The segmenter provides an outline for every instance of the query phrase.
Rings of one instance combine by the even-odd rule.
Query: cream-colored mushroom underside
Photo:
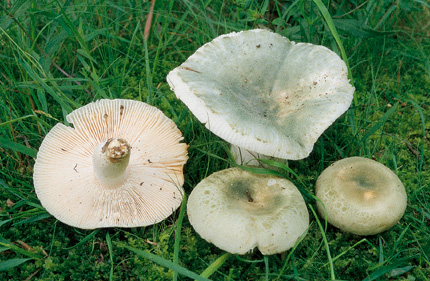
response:
[[[128,100],[101,100],[74,111],[67,116],[67,121],[73,124],[73,128],[60,124],[55,125],[44,140],[38,153],[34,169],[34,184],[37,195],[46,210],[64,223],[81,228],[120,227],[133,227],[154,224],[169,216],[182,202],[183,166],[187,159],[187,144],[179,143],[182,139],[182,135],[173,122],[157,109],[144,103]],[[98,145],[113,137],[125,139],[131,145],[131,154],[125,181],[119,187],[107,188],[98,181],[95,175],[92,162],[93,151]]]

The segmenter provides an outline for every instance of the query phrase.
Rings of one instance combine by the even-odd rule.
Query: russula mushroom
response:
[[[179,142],[184,138],[175,123],[154,107],[142,102],[117,99],[96,101],[71,112],[66,118],[74,127],[66,126],[60,123],[54,126],[46,136],[41,144],[34,167],[34,185],[37,196],[47,211],[60,221],[69,225],[85,229],[108,227],[134,227],[150,225],[159,222],[169,216],[181,204],[183,193],[182,186],[184,181],[183,167],[187,160],[187,145]]]
[[[232,144],[255,153],[278,158],[295,160],[305,158],[310,154],[317,139],[334,121],[348,109],[352,101],[354,89],[347,78],[347,67],[337,54],[325,47],[304,43],[295,43],[280,35],[267,30],[257,29],[222,35],[201,47],[183,63],[168,74],[167,81],[178,98],[183,101],[200,122],[215,134]]]
[[[309,217],[306,205],[303,198],[297,188],[289,181],[281,177],[254,174],[238,168],[230,168],[216,172],[204,179],[194,188],[189,197],[187,205],[187,211],[190,222],[197,233],[204,239],[221,249],[234,254],[244,254],[257,247],[263,255],[268,255],[284,252],[294,246],[300,237],[306,232],[309,225]]]
[[[321,201],[317,201],[317,207],[319,212],[322,217],[326,217],[328,222],[338,228],[344,231],[359,235],[372,235],[380,233],[390,228],[398,222],[404,214],[407,204],[407,197],[404,186],[395,173],[382,164],[371,159],[360,157],[353,157],[340,160],[334,163],[324,170],[317,180],[316,185],[316,195]]]

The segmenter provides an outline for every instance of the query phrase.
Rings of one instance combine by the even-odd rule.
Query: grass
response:
[[[430,173],[429,169],[430,63],[430,6],[424,1],[311,1],[307,0],[285,1],[203,1],[155,1],[149,33],[145,29],[151,5],[151,1],[2,1],[0,10],[0,280],[172,280],[204,279],[228,280],[430,280]],[[325,45],[348,60],[356,91],[352,107],[322,135],[308,158],[290,162],[283,174],[290,179],[306,194],[314,195],[314,182],[324,168],[342,157],[359,156],[373,158],[395,171],[407,187],[408,207],[402,220],[391,229],[379,235],[360,237],[339,231],[312,214],[309,232],[296,247],[282,255],[262,256],[258,251],[243,256],[229,255],[203,240],[192,230],[183,206],[162,223],[147,228],[80,230],[60,223],[46,212],[35,195],[32,180],[32,170],[38,147],[50,128],[58,122],[65,122],[65,116],[74,109],[100,98],[123,98],[140,100],[158,107],[178,125],[189,145],[189,160],[185,168],[185,190],[187,195],[199,181],[214,172],[229,166],[226,144],[204,128],[170,90],[165,78],[169,71],[180,64],[200,46],[221,34],[258,27],[267,27],[295,41]],[[315,202],[306,196],[308,205],[315,210]]]

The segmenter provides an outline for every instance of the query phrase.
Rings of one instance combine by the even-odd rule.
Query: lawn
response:
[[[0,2],[0,280],[9,280],[246,280],[430,280],[430,120],[430,4],[426,1],[392,1],[378,0],[356,1],[328,1],[324,0],[268,1],[240,0],[236,1],[204,0],[154,1],[153,10],[150,1],[35,1],[17,0]],[[350,109],[332,124],[317,141],[311,154],[305,159],[288,161],[288,168],[281,171],[282,175],[293,182],[305,195],[311,221],[307,235],[293,248],[281,254],[264,256],[258,250],[242,255],[229,254],[202,239],[190,225],[184,204],[163,222],[148,227],[83,230],[59,222],[43,208],[35,193],[33,183],[33,167],[39,146],[50,129],[59,122],[65,123],[65,116],[75,109],[99,99],[131,99],[145,102],[158,108],[174,121],[183,134],[189,157],[184,169],[186,198],[200,181],[215,172],[232,166],[227,143],[207,130],[175,95],[166,81],[167,74],[182,63],[201,46],[222,34],[256,28],[267,28],[297,42],[304,42],[326,46],[348,62],[351,80],[355,88],[354,98]],[[396,173],[405,186],[408,197],[406,213],[394,227],[380,234],[368,236],[359,236],[343,232],[327,223],[315,213],[315,182],[323,170],[337,160],[352,156],[360,156],[373,159],[387,166]],[[272,173],[267,170],[257,170],[263,173]]]

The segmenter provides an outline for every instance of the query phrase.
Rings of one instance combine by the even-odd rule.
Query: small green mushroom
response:
[[[254,174],[238,168],[231,168],[214,173],[200,182],[194,189],[189,198],[187,207],[189,220],[195,230],[203,239],[228,252],[236,254],[244,254],[257,247],[263,255],[268,255],[284,252],[294,246],[300,237],[306,232],[309,225],[309,217],[305,202],[297,188],[289,181],[281,177]]]
[[[351,157],[336,162],[323,171],[317,180],[316,185],[316,195],[321,201],[317,202],[318,210],[321,216],[326,217],[328,222],[338,228],[344,231],[359,235],[372,235],[380,233],[392,227],[400,220],[404,213],[407,205],[407,197],[404,186],[395,173],[382,164],[370,159],[359,157]]]

